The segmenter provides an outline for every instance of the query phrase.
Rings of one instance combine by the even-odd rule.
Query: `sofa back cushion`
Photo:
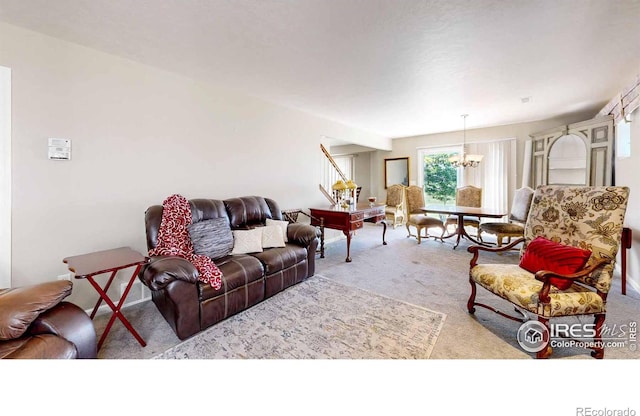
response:
[[[218,217],[220,218],[209,219],[193,223],[187,227],[193,246],[195,254],[204,255],[213,259],[218,259],[230,254],[234,245],[234,240],[232,232],[226,217]]]
[[[244,197],[228,199],[224,202],[230,222],[231,229],[248,229],[265,224],[267,218],[273,218],[271,210],[264,197],[255,196]]]

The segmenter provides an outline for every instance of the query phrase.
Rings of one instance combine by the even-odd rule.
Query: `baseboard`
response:
[[[637,292],[638,293],[640,293],[640,284],[637,282],[633,280],[629,280],[628,277],[626,282],[627,286],[627,289],[631,288]]]
[[[123,309],[146,301],[151,300],[151,294],[148,288],[141,283],[143,282],[136,281],[132,286],[125,302],[122,306]],[[96,315],[106,314],[112,312],[111,308],[103,301],[103,304],[97,309]],[[121,283],[120,288],[121,297],[126,287],[127,283]],[[89,309],[84,311],[90,315],[93,309]],[[121,298],[113,301],[116,306]]]

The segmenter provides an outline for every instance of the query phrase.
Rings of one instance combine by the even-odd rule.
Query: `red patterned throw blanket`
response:
[[[192,242],[188,231],[188,227],[192,222],[192,216],[190,204],[187,199],[180,195],[174,194],[165,199],[163,203],[163,210],[162,217],[157,239],[157,246],[149,251],[150,256],[166,255],[183,257],[188,260],[195,266],[199,273],[199,279],[201,282],[208,283],[215,289],[220,289],[222,282],[222,273],[209,257],[195,254]]]

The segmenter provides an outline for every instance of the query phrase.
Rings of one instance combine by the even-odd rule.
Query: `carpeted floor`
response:
[[[351,254],[353,262],[345,263],[346,245],[344,239],[327,245],[324,259],[316,258],[316,273],[338,283],[359,288],[420,307],[446,314],[446,319],[430,355],[430,359],[530,359],[532,355],[522,350],[515,339],[519,324],[480,308],[474,316],[467,313],[466,304],[469,295],[468,272],[470,255],[466,250],[468,243],[464,240],[456,250],[452,249],[453,241],[447,240],[443,243],[430,239],[418,244],[414,238],[407,238],[406,227],[388,228],[386,247],[381,244],[382,227],[368,224],[352,239]],[[143,349],[117,320],[99,353],[99,358],[151,358],[181,343],[150,301],[123,309],[125,314],[148,344]],[[608,300],[607,325],[620,327],[640,318],[640,295],[631,288],[627,288],[627,296],[620,295],[620,276],[616,275]],[[552,357],[558,359],[591,359],[588,350],[575,348],[556,348]],[[604,359],[640,359],[640,352],[624,348],[607,348]],[[507,312],[511,311],[509,304],[479,289],[478,299]],[[486,262],[516,263],[519,259],[516,251],[499,255],[487,253]],[[98,335],[102,330],[109,316],[103,315],[95,318]]]

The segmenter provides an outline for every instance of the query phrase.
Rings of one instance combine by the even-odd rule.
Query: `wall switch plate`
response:
[[[63,138],[48,138],[48,158],[51,160],[71,160],[71,140]]]

